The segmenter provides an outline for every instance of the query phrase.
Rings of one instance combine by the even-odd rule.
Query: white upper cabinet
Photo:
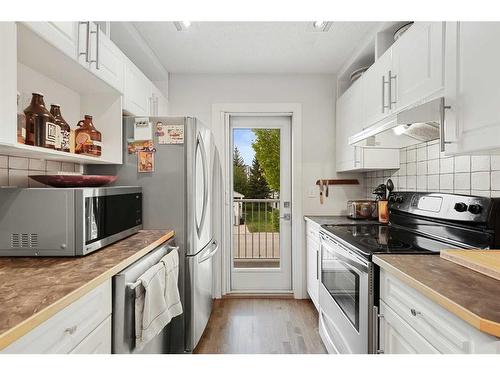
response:
[[[120,92],[123,92],[124,86],[124,62],[125,56],[121,51],[110,39],[96,24],[91,23],[94,38],[91,39],[91,45],[92,49],[90,54],[91,58],[90,68],[93,73],[109,84]]]
[[[368,147],[360,147],[349,144],[349,137],[362,130],[365,123],[364,103],[367,98],[365,95],[367,81],[360,78],[337,100],[336,127],[336,164],[338,172],[375,170],[378,169],[399,169],[399,149]]]
[[[151,87],[152,87],[151,100],[152,108],[151,115],[156,116],[163,116],[167,115],[168,111],[168,102],[164,95],[163,94],[156,86],[157,85],[152,84]]]
[[[447,154],[488,153],[500,149],[500,22],[446,22],[445,71],[445,106],[450,108],[444,109],[445,123],[445,128],[442,147]]]
[[[117,90],[122,93],[124,89],[124,72],[125,56],[119,49],[100,28],[95,22],[78,22],[78,52],[77,57],[79,62],[98,77]]]
[[[367,127],[379,121],[391,113],[391,104],[389,101],[390,82],[388,74],[391,69],[391,51],[389,50],[378,59],[363,76],[364,84],[363,97],[364,95],[363,103],[360,103],[358,110],[364,110],[364,123],[362,127]],[[351,87],[349,91],[353,88]]]
[[[359,80],[352,85],[348,91],[337,100],[336,125],[336,157],[337,171],[343,171],[355,168],[355,147],[348,144],[348,138],[357,132],[362,130],[364,114],[362,110],[363,106],[363,93],[364,81]]]
[[[152,84],[146,76],[129,60],[127,60],[125,66],[125,76],[123,108],[128,114],[139,116],[146,116],[153,115]]]
[[[398,110],[403,109],[429,97],[443,89],[443,22],[417,22],[393,45],[392,52],[391,91],[391,107]]]
[[[25,22],[24,24],[33,31],[39,35],[48,42],[55,46],[73,59],[77,59],[78,37],[78,22]]]

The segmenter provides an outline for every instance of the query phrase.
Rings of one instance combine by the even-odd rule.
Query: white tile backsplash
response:
[[[464,156],[459,156],[455,157],[455,172],[457,173],[470,172],[471,170],[471,161],[470,156],[466,155]]]
[[[7,186],[9,185],[8,180],[8,169],[6,169],[2,168],[1,170],[0,168],[0,186]]]
[[[490,171],[490,156],[484,156],[480,155],[482,156],[472,156],[471,159],[471,171],[474,172],[481,172]]]
[[[33,159],[29,159],[29,165],[28,169],[32,171],[45,171],[46,169],[46,162],[45,160]]]
[[[472,172],[471,175],[471,188],[474,190],[490,190],[490,177],[491,173],[489,172]]]
[[[417,161],[423,161],[428,159],[427,156],[427,147],[424,146],[424,147],[417,148]]]
[[[454,180],[454,190],[469,190],[470,192],[471,184],[471,177],[470,173],[455,173]]]
[[[83,165],[72,163],[64,163],[51,161],[47,161],[39,159],[31,159],[23,157],[17,157],[4,155],[0,155],[0,186],[36,187],[45,186],[27,177],[30,175],[44,174],[52,172],[64,170],[70,172],[75,172],[83,173]]]
[[[7,169],[8,167],[8,157],[3,155],[0,155],[0,168],[3,169]]]
[[[427,150],[428,160],[439,159],[440,157],[440,153],[439,144],[433,144],[427,146]]]
[[[452,174],[441,174],[440,177],[440,190],[453,190],[454,186],[454,175]]]
[[[29,187],[29,185],[28,170],[14,169],[9,169],[9,186],[24,187]]]
[[[10,156],[8,162],[8,168],[11,169],[27,170],[29,166],[29,159],[27,158]]]
[[[454,158],[452,157],[450,158],[448,158],[440,159],[440,172],[441,174],[452,173],[454,172]]]
[[[500,197],[500,155],[488,156],[453,156],[449,157],[440,152],[438,142],[434,141],[400,149],[400,170],[369,172],[365,174],[366,197],[373,198],[371,192],[379,183],[385,183],[391,175],[397,191],[417,191],[444,192],[468,195],[491,196]],[[384,176],[376,179],[368,177],[373,175]],[[426,158],[424,151],[420,150],[426,150]]]
[[[408,149],[407,152],[407,161],[408,163],[412,162],[416,162],[417,158],[417,150],[415,149]]]

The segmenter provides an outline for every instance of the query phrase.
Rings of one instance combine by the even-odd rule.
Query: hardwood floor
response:
[[[215,301],[213,310],[206,329],[194,353],[199,354],[255,354],[294,353],[300,354],[313,353],[326,353],[318,332],[318,313],[310,300],[300,300],[280,298],[228,298]]]

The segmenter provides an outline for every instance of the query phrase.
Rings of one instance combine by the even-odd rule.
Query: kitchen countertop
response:
[[[444,308],[483,332],[500,338],[500,281],[443,259],[436,255],[396,255],[380,254],[373,256],[373,261],[387,272],[398,278]]]
[[[0,257],[0,350],[4,348],[42,323],[75,301],[137,260],[174,236],[174,232],[170,230],[143,230],[138,233],[95,252],[83,257],[46,257],[42,258],[30,257]]]
[[[313,216],[305,215],[304,218],[319,225],[334,225],[355,224],[375,222],[377,220],[359,220],[351,219],[344,215],[326,216]]]

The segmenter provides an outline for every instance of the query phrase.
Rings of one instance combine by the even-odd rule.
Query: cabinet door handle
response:
[[[445,134],[445,113],[446,109],[451,109],[451,106],[449,106],[445,105],[445,100],[443,96],[440,101],[440,146],[441,152],[445,152],[446,147],[446,143],[447,144],[453,143],[449,141],[446,141]]]
[[[100,27],[97,23],[96,25],[96,31],[91,31],[92,34],[96,34],[96,58],[95,60],[91,60],[90,63],[96,63],[96,69],[100,71],[99,53],[100,46],[99,45],[100,35],[99,37],[100,31]]]
[[[79,52],[79,56],[84,55],[85,55],[85,61],[88,63],[90,59],[89,55],[90,37],[90,21],[85,21],[87,22],[79,22],[79,25],[85,25],[86,27],[86,40],[85,44],[86,44],[85,52]]]
[[[389,79],[389,109],[392,109],[392,104],[397,104],[397,99],[395,98],[394,102],[392,99],[392,81],[394,81],[396,85],[396,83],[397,75],[392,75],[392,71],[390,69],[388,73]]]
[[[316,266],[316,279],[319,280],[319,274],[320,260],[319,253],[320,253],[318,249],[316,252],[317,263]]]
[[[378,312],[378,308],[377,306],[373,306],[372,316],[373,332],[372,341],[373,353],[378,354],[382,354],[384,353],[383,349],[380,349],[379,344],[379,330],[380,332],[379,325],[379,319],[383,319],[383,314],[379,314]]]
[[[384,113],[386,108],[390,109],[390,105],[386,105],[385,102],[385,85],[388,84],[390,88],[390,82],[388,79],[386,82],[385,78],[385,74],[383,77],[382,75],[382,105],[381,112]],[[390,99],[389,102],[390,104]]]

